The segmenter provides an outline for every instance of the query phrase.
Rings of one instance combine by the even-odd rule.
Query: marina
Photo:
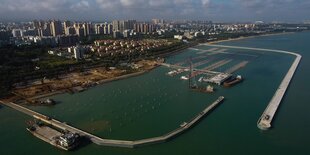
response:
[[[66,122],[75,127],[107,139],[125,139],[132,141],[166,134],[182,125],[201,111],[219,95],[225,96],[225,103],[204,119],[191,130],[167,143],[134,149],[105,147],[97,146],[93,142],[75,151],[69,152],[64,152],[40,140],[25,130],[25,121],[30,117],[0,104],[1,125],[1,149],[0,154],[51,154],[68,153],[77,155],[88,154],[187,154],[252,154],[256,155],[265,154],[308,154],[310,151],[307,145],[310,127],[306,124],[309,120],[308,111],[309,107],[306,86],[310,84],[308,79],[309,73],[309,48],[307,40],[309,33],[300,33],[296,34],[263,37],[223,43],[230,46],[260,47],[268,49],[276,48],[289,51],[295,51],[303,55],[302,60],[286,93],[271,125],[275,127],[269,132],[258,132],[256,122],[266,107],[295,58],[289,55],[272,53],[264,51],[260,52],[238,49],[234,50],[230,49],[226,52],[234,54],[222,54],[214,55],[226,59],[235,59],[222,68],[224,72],[235,65],[243,61],[249,61],[247,66],[235,72],[233,78],[240,74],[246,79],[242,84],[230,89],[215,86],[215,93],[211,94],[194,92],[187,88],[188,82],[179,80],[184,73],[174,77],[164,75],[171,70],[166,67],[159,67],[151,72],[137,77],[100,85],[77,94],[59,94],[48,97],[59,103],[52,107],[43,107],[25,106],[33,110]],[[193,50],[184,50],[186,51],[165,60],[167,64],[173,64],[187,59]],[[202,50],[207,50],[211,47],[199,46]],[[225,145],[225,149],[220,148]]]

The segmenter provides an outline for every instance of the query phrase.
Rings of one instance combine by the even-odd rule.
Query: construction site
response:
[[[193,90],[197,90],[202,92],[213,93],[215,90],[215,86],[231,87],[243,81],[243,76],[238,74],[238,71],[247,66],[250,62],[254,60],[261,55],[257,54],[248,54],[243,51],[233,51],[227,48],[217,48],[217,47],[206,49],[202,46],[198,46],[194,48],[188,48],[194,53],[189,56],[180,58],[178,62],[166,63],[161,64],[166,67],[170,68],[170,71],[166,75],[174,77],[177,77],[181,80],[185,80],[189,82],[188,87]]]
[[[142,74],[155,68],[163,60],[143,60],[133,64],[128,64],[127,66],[130,70],[123,69],[119,69],[115,67],[106,68],[104,67],[100,67],[89,69],[82,71],[69,73],[64,75],[60,75],[56,78],[50,79],[45,78],[32,81],[27,81],[27,85],[21,85],[17,84],[13,90],[12,95],[6,100],[11,102],[24,103],[35,105],[50,105],[51,101],[44,99],[50,96],[58,94],[67,93],[75,93],[83,91],[91,87],[104,83],[116,80],[118,80]]]

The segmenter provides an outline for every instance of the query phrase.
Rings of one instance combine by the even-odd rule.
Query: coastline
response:
[[[271,36],[280,35],[289,34],[293,34],[297,32],[282,32],[280,33],[263,34],[254,36],[250,36],[244,37],[243,36],[236,38],[231,38],[224,40],[220,40],[207,42],[205,43],[214,44],[225,42],[234,41],[248,39],[260,37]]]
[[[157,65],[145,70],[127,74],[111,78],[97,81],[95,85],[87,87],[86,86],[83,90],[91,89],[91,88],[102,84],[111,82],[125,79],[141,75],[151,71],[156,68],[160,66],[161,65]],[[292,34],[296,32],[283,32],[281,33],[267,34],[263,34],[255,36],[251,36],[234,38],[230,38],[230,39],[214,41],[206,42],[205,43],[211,44],[215,44],[223,42],[234,41],[240,40],[253,38],[265,36],[281,35],[286,34]],[[167,53],[157,55],[157,57],[161,57],[163,58],[171,56],[182,52],[186,49],[199,45],[199,43],[191,43],[191,44],[185,47],[180,48]],[[52,96],[65,93],[67,93],[70,91],[62,90],[58,90],[60,91],[51,92],[44,94],[37,95],[30,98],[30,99],[34,99],[36,100]]]
[[[151,68],[141,71],[136,72],[123,75],[107,79],[102,79],[104,80],[97,81],[95,85],[84,88],[83,91],[86,90],[90,89],[96,86],[111,82],[125,79],[138,76],[149,72],[156,68],[160,66],[161,65],[156,65]],[[44,94],[37,95],[30,98],[28,99],[33,100],[39,100],[43,98],[50,97],[56,95],[67,93],[70,92],[67,90],[60,90],[52,92],[51,92]],[[34,106],[38,106],[40,105],[33,104],[29,104]],[[27,104],[27,101],[23,101],[23,104]],[[76,87],[71,87],[74,88]],[[78,85],[77,87],[79,87]],[[76,93],[78,93],[77,91]]]

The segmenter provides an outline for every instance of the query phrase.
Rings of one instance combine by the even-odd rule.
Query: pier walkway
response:
[[[202,44],[204,45],[212,47],[219,47],[226,48],[241,49],[259,51],[266,51],[270,52],[287,54],[292,55],[296,57],[294,61],[280,85],[276,91],[273,97],[269,103],[265,110],[259,119],[257,123],[258,128],[262,130],[266,130],[270,128],[271,128],[271,124],[274,117],[283,97],[284,97],[286,91],[301,60],[302,56],[299,54],[292,52],[280,50],[267,49],[257,48],[242,47],[232,46],[219,45],[209,44]]]
[[[189,67],[185,67],[171,64],[165,63],[161,63],[158,65],[161,65],[169,68],[178,69],[191,69]],[[198,71],[211,74],[220,74],[220,72],[203,69],[199,69],[195,68],[192,70],[197,71]]]
[[[215,101],[201,112],[189,121],[188,122],[184,122],[180,127],[164,135],[157,137],[139,140],[134,141],[118,140],[108,139],[104,139],[77,128],[76,128],[65,123],[59,121],[55,119],[50,118],[44,115],[24,107],[11,102],[6,102],[0,101],[3,105],[10,107],[23,113],[40,120],[57,128],[59,128],[63,130],[69,131],[73,133],[77,133],[82,136],[84,136],[88,138],[94,143],[98,145],[105,146],[124,147],[129,148],[133,148],[141,146],[159,143],[165,142],[171,139],[184,132],[190,128],[200,120],[213,109],[224,100],[224,99],[223,95]]]

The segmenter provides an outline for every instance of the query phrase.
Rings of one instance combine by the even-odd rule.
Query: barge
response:
[[[40,139],[60,149],[65,150],[67,151],[72,150],[78,146],[80,137],[79,134],[68,132],[70,131],[59,131],[42,123],[43,122],[35,122],[29,121],[28,123],[28,127],[26,128],[31,134]]]
[[[242,76],[238,75],[239,76],[230,79],[226,81],[225,81],[223,85],[225,86],[223,87],[230,87],[235,85],[243,81],[243,80]]]

